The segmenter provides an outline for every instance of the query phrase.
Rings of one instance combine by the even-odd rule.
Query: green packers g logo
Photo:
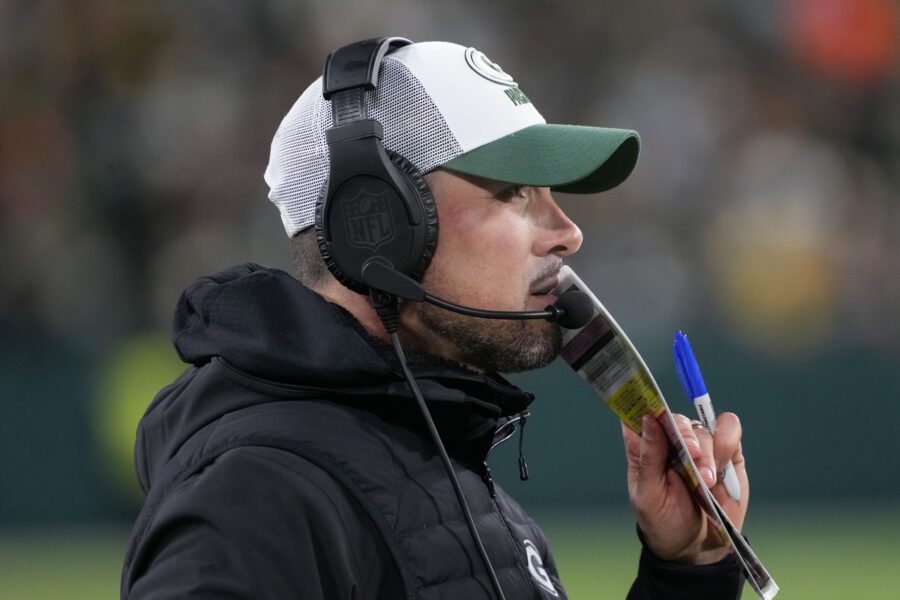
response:
[[[465,52],[466,63],[477,73],[481,76],[493,82],[503,85],[513,87],[517,87],[516,83],[510,75],[503,71],[501,67],[486,57],[484,53],[472,47],[468,47]]]

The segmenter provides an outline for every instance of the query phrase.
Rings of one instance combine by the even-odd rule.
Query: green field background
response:
[[[900,595],[900,511],[896,507],[847,504],[838,508],[802,508],[795,506],[767,506],[752,511],[745,532],[781,589],[778,598],[789,600],[865,599],[896,600]],[[118,597],[119,572],[128,532],[120,527],[10,534],[0,535],[0,600],[93,600]],[[542,513],[538,516],[550,538],[570,598],[577,600],[624,598],[636,570],[639,548],[629,516],[619,507],[609,507],[603,510]],[[743,598],[757,597],[747,585]]]

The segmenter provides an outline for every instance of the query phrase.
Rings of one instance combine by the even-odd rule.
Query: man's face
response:
[[[576,252],[582,243],[581,231],[562,211],[552,197],[548,188],[524,187],[439,170],[426,176],[435,197],[439,219],[439,241],[434,257],[422,280],[425,289],[431,294],[462,305],[491,310],[518,311],[541,310],[558,299],[549,293],[556,285],[562,258]],[[514,372],[538,368],[550,363],[559,352],[561,341],[559,326],[542,320],[490,320],[459,315],[425,303],[410,303],[404,306],[402,320],[406,341],[414,348],[457,361],[483,371]]]

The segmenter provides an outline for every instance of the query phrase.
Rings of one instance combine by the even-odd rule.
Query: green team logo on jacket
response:
[[[555,587],[552,580],[544,567],[539,551],[532,541],[526,539],[522,541],[525,548],[529,571],[536,583],[544,590],[554,597],[560,597]]]

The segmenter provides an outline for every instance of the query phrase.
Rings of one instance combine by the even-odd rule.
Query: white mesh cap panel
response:
[[[279,209],[287,233],[290,237],[314,224],[316,202],[325,185],[330,161],[324,131],[332,126],[331,102],[322,99],[320,78],[307,88],[282,121],[272,142],[269,164],[265,173],[265,181],[270,186],[269,198]],[[366,94],[368,113],[384,126],[384,146],[400,154],[425,173],[460,155],[462,148],[424,87],[405,65],[389,56],[383,61],[374,101],[372,92]]]
[[[284,226],[289,236],[312,224],[314,220],[314,210],[318,192],[325,180],[328,166],[328,151],[324,133],[325,108],[330,109],[321,96],[321,78],[307,88],[284,118],[275,135],[271,146],[270,159],[264,178],[270,189],[268,197],[279,209]],[[329,113],[328,120],[330,125],[331,118]]]

